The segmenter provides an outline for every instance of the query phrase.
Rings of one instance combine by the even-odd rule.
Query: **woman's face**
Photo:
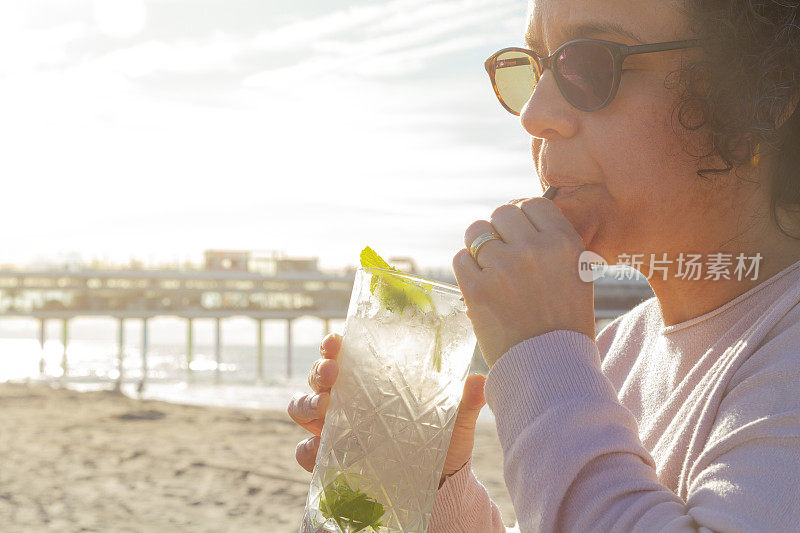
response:
[[[558,195],[555,201],[581,236],[587,249],[600,254],[612,265],[620,254],[668,253],[671,260],[680,253],[714,253],[737,232],[736,206],[741,203],[739,188],[723,185],[736,180],[702,181],[697,175],[698,168],[716,168],[721,162],[707,158],[700,163],[695,155],[707,152],[702,133],[683,130],[673,115],[676,93],[665,88],[666,77],[699,50],[691,49],[629,56],[624,63],[619,91],[611,104],[599,111],[585,113],[571,106],[559,92],[551,71],[547,70],[521,114],[522,125],[532,136],[532,152],[542,185],[584,185],[569,195]],[[530,4],[527,34],[530,48],[542,55],[550,55],[559,45],[574,38],[591,37],[632,45],[693,38],[676,1],[646,2],[639,0],[535,0]],[[642,40],[614,33],[574,33],[574,26],[614,22]]]

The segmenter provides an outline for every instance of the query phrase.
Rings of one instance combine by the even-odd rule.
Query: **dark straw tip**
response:
[[[558,187],[549,186],[544,192],[542,196],[543,198],[547,198],[548,199],[553,200],[556,195],[558,191]]]

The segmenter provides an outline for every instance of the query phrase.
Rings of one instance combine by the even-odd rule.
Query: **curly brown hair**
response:
[[[690,31],[698,37],[710,39],[704,47],[704,57],[672,73],[666,84],[681,88],[674,116],[685,129],[693,131],[701,130],[708,135],[708,153],[696,154],[700,159],[717,155],[724,164],[724,168],[702,168],[697,174],[708,181],[710,175],[727,174],[748,165],[756,154],[756,146],[761,154],[774,154],[774,166],[772,170],[770,213],[781,232],[791,237],[782,226],[777,213],[779,207],[791,213],[800,213],[800,111],[796,107],[800,86],[800,0],[684,0],[683,9],[690,22]],[[788,111],[794,112],[780,127],[775,127]]]

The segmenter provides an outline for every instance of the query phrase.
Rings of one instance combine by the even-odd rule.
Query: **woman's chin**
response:
[[[590,208],[583,208],[567,207],[565,206],[562,211],[582,240],[586,250],[601,253],[596,249],[599,247],[598,238],[598,232],[600,227],[599,220],[594,210]]]

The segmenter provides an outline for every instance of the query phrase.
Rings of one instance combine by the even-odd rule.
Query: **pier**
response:
[[[126,321],[141,320],[141,358],[142,378],[137,388],[145,387],[148,374],[148,322],[156,317],[171,316],[186,320],[186,379],[191,383],[195,319],[214,319],[215,382],[220,382],[223,358],[222,320],[233,317],[246,317],[256,322],[256,372],[258,381],[264,381],[264,321],[283,321],[286,326],[286,377],[305,370],[292,368],[293,350],[292,323],[299,318],[312,317],[322,321],[326,333],[330,333],[330,320],[345,320],[355,273],[354,269],[338,272],[325,272],[319,269],[315,259],[274,259],[268,268],[252,268],[249,252],[209,251],[202,269],[97,269],[93,268],[28,270],[0,269],[0,317],[25,317],[37,319],[39,323],[39,344],[44,351],[46,321],[55,320],[61,322],[62,378],[69,377],[68,345],[70,320],[79,317],[111,317],[117,319],[117,389],[122,385]],[[595,281],[595,314],[598,322],[611,320],[653,295],[645,280],[621,280],[605,277]],[[456,280],[440,274],[435,278],[452,284]],[[45,364],[43,355],[38,368],[44,374]]]

